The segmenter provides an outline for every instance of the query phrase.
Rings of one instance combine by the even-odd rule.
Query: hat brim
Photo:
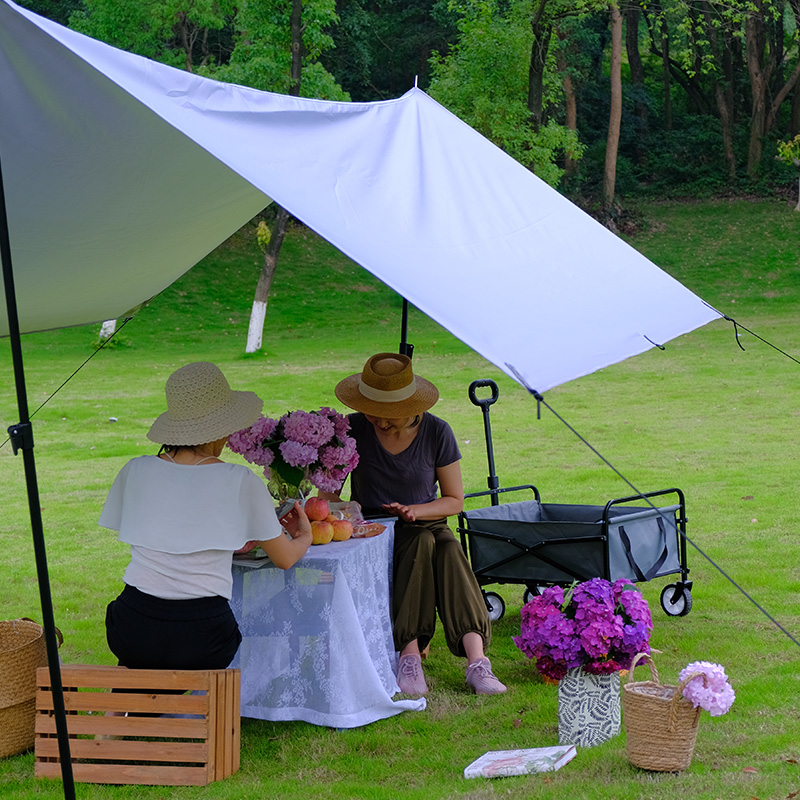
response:
[[[147,434],[147,438],[156,443],[181,446],[193,446],[216,441],[251,426],[259,417],[264,403],[253,391],[232,391],[231,402],[210,414],[196,418],[175,420],[168,411],[163,413],[155,420]]]
[[[365,414],[383,418],[399,418],[411,416],[422,413],[430,408],[438,401],[439,395],[438,389],[430,381],[415,375],[416,390],[412,396],[404,400],[396,402],[379,402],[365,397],[359,390],[359,386],[361,379],[361,373],[356,373],[347,377],[338,383],[334,390],[336,397],[348,407]]]

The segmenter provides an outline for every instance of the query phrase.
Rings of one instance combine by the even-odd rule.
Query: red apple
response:
[[[330,512],[328,501],[317,496],[307,498],[304,509],[310,521],[318,521],[325,520]]]
[[[311,522],[312,534],[312,544],[317,545],[328,544],[333,538],[334,530],[332,524],[324,520],[314,520]]]
[[[333,541],[344,541],[350,538],[353,533],[353,527],[350,521],[342,519],[337,519],[332,523],[333,531]]]

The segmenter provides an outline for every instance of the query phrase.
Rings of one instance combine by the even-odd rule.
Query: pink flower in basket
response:
[[[735,694],[724,668],[720,665],[704,661],[697,661],[689,664],[679,673],[679,679],[681,683],[693,673],[703,673],[687,683],[682,693],[696,708],[700,707],[709,712],[711,716],[721,716],[727,713],[735,699]]]
[[[251,427],[233,434],[228,439],[228,447],[249,462],[263,467],[265,476],[289,496],[296,495],[301,486],[307,482],[324,491],[337,492],[345,478],[358,465],[358,455],[354,439],[348,435],[350,427],[346,417],[328,406],[309,413],[301,410],[289,412],[277,420],[261,416]]]
[[[623,579],[612,584],[604,579],[596,578],[573,586],[565,593],[560,586],[549,587],[529,601],[521,610],[521,635],[512,640],[527,657],[535,660],[538,671],[546,677],[559,680],[572,668],[581,667],[587,672],[595,674],[608,674],[628,668],[637,652],[650,653],[649,640],[653,625],[648,603],[631,582]]]

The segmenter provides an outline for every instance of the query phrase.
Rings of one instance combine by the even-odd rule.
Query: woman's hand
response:
[[[289,533],[294,540],[303,535],[311,536],[311,526],[307,516],[304,510],[298,501],[295,501],[294,505],[280,520],[281,524]]]
[[[414,509],[410,506],[403,505],[396,502],[386,504],[382,504],[382,508],[391,514],[399,517],[406,522],[416,522],[416,515]]]

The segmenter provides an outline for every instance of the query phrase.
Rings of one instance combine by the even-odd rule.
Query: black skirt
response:
[[[106,615],[106,628],[108,645],[123,667],[145,669],[225,669],[232,662],[242,638],[237,622],[227,600],[219,596],[174,600],[158,598],[127,585],[119,597],[108,605]]]

